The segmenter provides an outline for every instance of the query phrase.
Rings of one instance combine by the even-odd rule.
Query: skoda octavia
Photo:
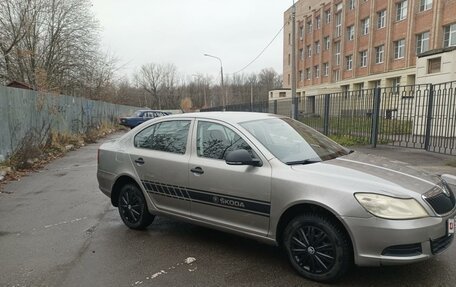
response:
[[[370,266],[411,263],[424,260],[442,252],[449,247],[454,237],[456,177],[451,175],[435,176],[428,175],[399,163],[393,163],[385,159],[348,150],[318,132],[299,122],[286,117],[268,114],[231,112],[211,112],[174,115],[155,119],[142,124],[116,140],[104,144],[99,148],[97,177],[101,191],[110,197],[113,206],[118,207],[121,219],[131,229],[145,229],[157,215],[170,216],[194,223],[245,236],[267,243],[283,247],[291,264],[302,276],[317,281],[334,281],[345,273],[351,265]]]

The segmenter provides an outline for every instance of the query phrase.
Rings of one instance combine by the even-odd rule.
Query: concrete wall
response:
[[[130,106],[126,106],[103,102],[90,100],[83,98],[60,95],[54,95],[28,90],[0,86],[0,161],[8,157],[18,146],[24,138],[31,133],[35,133],[44,134],[48,128],[53,131],[72,134],[83,133],[92,127],[95,127],[103,122],[117,123],[118,117],[131,114],[138,108]]]

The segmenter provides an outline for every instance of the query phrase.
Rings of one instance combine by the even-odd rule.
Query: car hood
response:
[[[294,165],[292,168],[296,171],[309,172],[318,177],[322,176],[328,180],[333,180],[332,184],[337,183],[342,188],[350,189],[354,192],[377,192],[398,197],[408,197],[415,193],[424,194],[441,181],[439,177],[415,169],[402,162],[394,161],[381,157],[356,152],[349,155],[326,161],[319,163],[304,165]]]

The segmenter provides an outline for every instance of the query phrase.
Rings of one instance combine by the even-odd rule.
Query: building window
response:
[[[399,59],[404,58],[405,52],[405,40],[403,39],[399,40],[394,42],[394,59]]]
[[[300,70],[299,73],[299,77],[300,81],[304,81],[304,74],[302,70]]]
[[[327,62],[323,64],[323,76],[328,76],[329,74],[329,62],[328,64]]]
[[[290,79],[290,73],[289,75],[288,73],[287,78],[288,85],[290,85],[291,80]]]
[[[320,42],[318,41],[316,42],[315,43],[315,54],[319,54],[320,52]]]
[[[337,13],[336,16],[336,26],[335,35],[336,37],[340,37],[341,36],[342,24],[342,13]]]
[[[304,60],[305,55],[304,54],[304,49],[300,49],[299,51],[300,55],[300,60]]]
[[[365,51],[361,51],[360,54],[360,67],[367,67],[368,54],[366,49]]]
[[[306,79],[309,80],[311,79],[311,72],[310,68],[307,68],[306,71]]]
[[[314,67],[314,74],[316,78],[319,78],[320,76],[320,69],[319,65],[315,66]]]
[[[308,22],[307,20],[307,26],[306,24],[307,29],[307,32],[310,33],[311,33],[313,29],[312,25],[312,21],[310,19]]]
[[[307,47],[307,56],[310,57],[312,56],[312,47],[313,46],[309,45]]]
[[[324,44],[325,50],[329,50],[330,46],[330,40],[329,36],[325,36],[327,37],[324,37],[323,42],[324,40]]]
[[[432,8],[432,0],[420,0],[420,11],[424,11],[428,10]]]
[[[382,10],[377,13],[377,28],[380,29],[385,27],[386,25],[386,10]]]
[[[425,33],[418,34],[417,37],[417,54],[419,54],[425,52],[429,50],[429,32],[423,32]]]
[[[384,61],[384,45],[380,45],[382,46],[379,46],[375,48],[376,52],[376,61],[375,59],[376,64],[383,63]]]
[[[354,39],[355,29],[353,24],[351,27],[350,25],[347,29],[347,37],[349,41],[352,41]]]
[[[444,47],[456,46],[456,22],[455,24],[449,25],[444,27]]]
[[[316,29],[320,29],[321,25],[321,21],[320,16],[316,16],[315,18],[316,24]]]
[[[291,56],[292,55],[288,54],[288,65],[292,64],[291,63]]]
[[[441,57],[437,57],[439,58],[428,59],[428,74],[435,73],[437,73],[441,71]]]
[[[406,18],[407,16],[407,0],[405,0],[398,2],[396,5],[396,20],[399,21],[400,21]]]
[[[400,90],[400,77],[396,77],[398,78],[392,78],[391,80],[392,92],[395,94],[399,94]]]
[[[366,18],[364,19],[363,19],[361,23],[362,29],[362,35],[367,35],[369,32],[369,23],[370,18]]]
[[[331,12],[330,10],[326,10],[325,13],[325,18],[326,24],[329,24],[331,21]]]
[[[341,71],[337,70],[333,72],[333,76],[335,81],[338,82],[336,81],[340,81],[340,72]]]
[[[302,40],[304,36],[304,27],[302,26],[298,28],[300,29],[299,30],[300,40]]]
[[[348,8],[351,10],[355,9],[355,0],[348,0]]]
[[[353,57],[352,55],[348,55],[347,57],[346,55],[346,69],[348,70],[352,70],[353,64]]]
[[[340,65],[340,59],[341,51],[341,47],[340,42],[336,42],[335,45],[335,62],[337,66]]]

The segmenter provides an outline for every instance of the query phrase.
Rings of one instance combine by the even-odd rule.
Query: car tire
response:
[[[118,208],[120,216],[125,224],[132,229],[140,230],[144,229],[148,226],[153,222],[155,216],[149,213],[146,200],[142,192],[136,185],[132,184],[125,184],[121,189],[119,193],[119,201]]]
[[[331,219],[322,215],[314,213],[311,213],[298,216],[291,220],[284,231],[283,238],[283,244],[291,264],[299,273],[303,277],[320,282],[329,282],[334,281],[346,273],[352,265],[352,258],[353,254],[350,242],[342,228]]]

